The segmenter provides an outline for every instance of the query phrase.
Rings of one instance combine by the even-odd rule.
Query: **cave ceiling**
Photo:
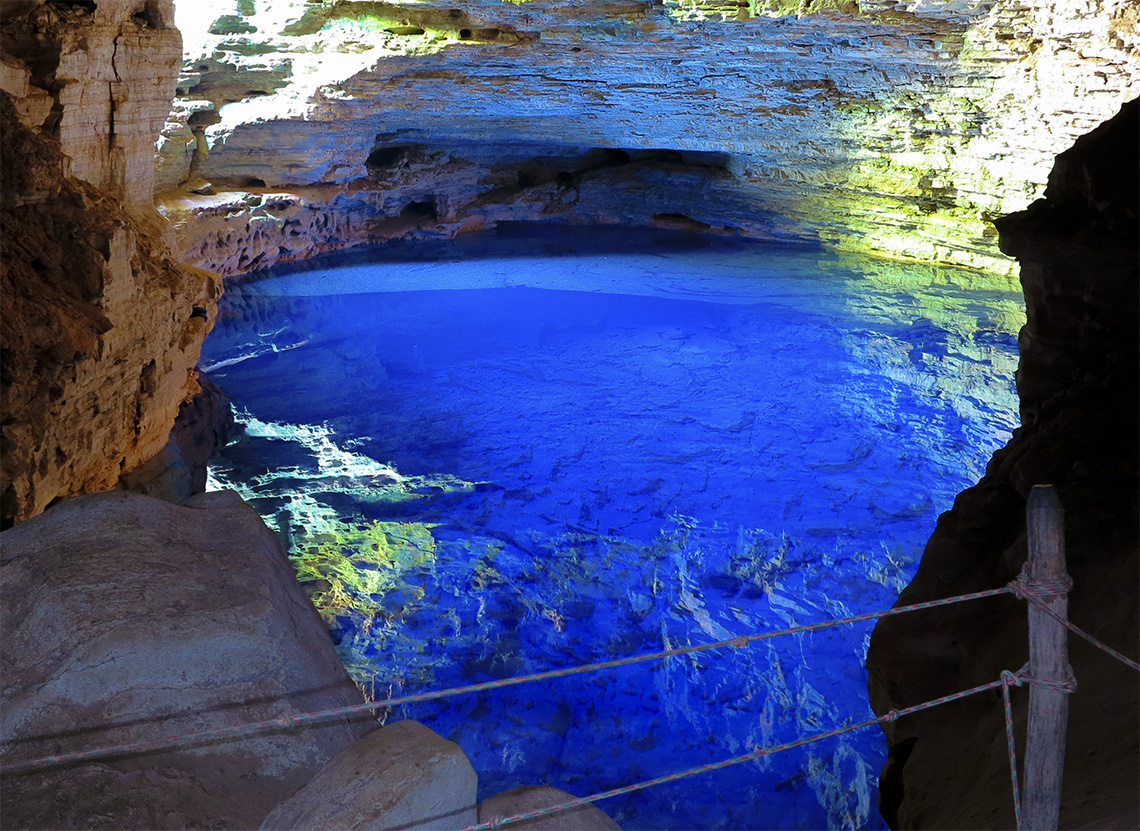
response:
[[[893,2],[751,0],[742,3],[622,0],[571,3],[530,0],[261,2],[221,0],[176,8],[186,50],[175,109],[160,145],[159,189],[206,183],[216,190],[337,186],[343,191],[385,191],[392,197],[369,215],[396,216],[413,202],[429,202],[441,229],[516,218],[645,223],[680,216],[698,226],[763,238],[811,240],[896,256],[965,264],[1009,274],[1012,262],[998,253],[991,218],[1022,208],[1039,195],[1055,153],[1111,114],[1140,87],[1140,63],[1135,60],[1138,9],[1123,0],[1083,0],[1063,3],[980,0]]]

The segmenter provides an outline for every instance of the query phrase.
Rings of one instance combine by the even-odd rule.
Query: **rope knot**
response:
[[[1071,694],[1075,692],[1077,688],[1077,682],[1073,673],[1071,666],[1067,666],[1066,671],[1066,678],[1059,681],[1044,679],[1028,676],[1029,682],[1040,687],[1067,694]]]
[[[730,645],[738,648],[746,646],[749,642],[749,638],[745,636],[740,636],[729,641]]]
[[[1054,598],[1067,596],[1073,585],[1072,579],[1068,574],[1059,578],[1044,580],[1033,580],[1027,573],[1028,564],[1026,564],[1016,578],[1007,585],[1014,595],[1026,601],[1044,601]]]
[[[1024,666],[1015,673],[1008,670],[1003,670],[1000,675],[1003,687],[1015,686],[1019,687],[1023,685],[1023,679],[1022,674],[1027,667]]]
[[[896,709],[892,709],[883,716],[884,721],[891,722],[896,721],[900,716],[900,712]]]

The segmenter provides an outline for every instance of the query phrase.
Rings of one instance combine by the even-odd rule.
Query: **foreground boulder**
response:
[[[256,512],[231,492],[202,494],[182,507],[134,493],[110,492],[69,499],[2,534],[2,727],[0,739],[5,767],[47,755],[177,735],[363,702],[336,655],[324,627],[300,589],[283,552]],[[342,718],[292,730],[261,731],[245,738],[10,773],[3,778],[3,828],[255,828],[273,807],[303,786],[331,757],[376,726],[367,713],[350,721]]]
[[[567,792],[548,786],[525,786],[508,790],[480,802],[478,808],[479,823],[491,822],[500,819],[568,802],[576,798]],[[620,831],[618,824],[593,804],[585,805],[557,813],[513,824],[508,827],[524,831]]]
[[[273,811],[261,827],[266,831],[307,831],[311,829],[394,829],[423,831],[462,828],[476,824],[477,775],[461,748],[415,721],[400,721],[372,733],[339,753],[308,785]]]

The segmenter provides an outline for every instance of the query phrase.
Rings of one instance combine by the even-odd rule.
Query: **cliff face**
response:
[[[899,598],[900,605],[997,587],[1014,578],[1026,558],[1024,503],[1034,483],[1055,484],[1065,509],[1067,564],[1074,583],[1068,604],[1071,621],[1133,659],[1140,652],[1137,587],[1140,581],[1138,387],[1140,199],[1136,148],[1140,143],[1140,99],[1057,158],[1044,199],[998,223],[1003,249],[1019,258],[1027,308],[1018,378],[1023,425],[993,458],[980,484],[960,494],[951,510],[940,518],[915,578]],[[1009,826],[1013,820],[1000,700],[996,696],[980,696],[902,719],[886,728],[893,755],[883,775],[884,813],[897,827],[972,828]],[[1008,597],[884,620],[874,630],[868,662],[872,703],[880,714],[995,679],[1002,669],[1016,670],[1027,659],[1026,604]],[[1079,687],[1071,699],[1061,818],[1062,827],[1131,828],[1140,820],[1140,725],[1135,673],[1077,637],[1069,637],[1070,659]],[[1025,690],[1016,690],[1014,703],[1019,736],[1024,736]]]
[[[58,497],[111,488],[121,475],[158,452],[166,443],[178,406],[197,390],[194,367],[221,289],[216,277],[177,264],[162,241],[164,232],[153,209],[153,138],[169,106],[173,67],[180,50],[178,33],[165,25],[172,15],[169,2],[102,2],[92,11],[82,4],[6,4],[1,32],[4,53],[0,115],[5,146],[0,194],[3,264],[0,280],[0,335],[3,341],[3,374],[0,378],[3,442],[0,500],[4,525],[36,515]]]
[[[454,233],[509,219],[680,225],[762,238],[809,239],[897,256],[970,264],[1008,273],[1013,264],[999,253],[989,219],[1024,207],[1041,192],[1054,155],[1117,109],[1139,82],[1136,8],[1123,0],[875,3],[689,2],[648,3],[630,0],[598,4],[468,2],[403,5],[360,0],[272,9],[223,3],[199,7],[199,22],[187,20],[189,52],[162,152],[160,205],[178,227],[179,250],[189,261],[228,273],[351,244],[410,233]]]
[[[13,97],[22,123],[58,140],[62,153],[70,159],[68,173],[112,195],[130,209],[153,209],[153,143],[165,120],[173,90],[171,81],[181,61],[181,38],[173,23],[173,0],[102,0],[96,3],[55,3],[42,1],[6,4],[3,14],[3,80],[0,86]]]

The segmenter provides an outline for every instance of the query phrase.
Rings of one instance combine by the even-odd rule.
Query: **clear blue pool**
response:
[[[972,482],[1017,423],[1016,333],[1023,316],[1020,292],[1001,278],[961,270],[863,259],[826,251],[645,232],[527,228],[455,243],[423,243],[316,262],[243,284],[231,292],[201,362],[230,394],[247,430],[212,469],[213,485],[238,488],[286,539],[354,677],[378,697],[455,686],[887,608],[910,576],[938,515]],[[481,798],[520,784],[549,783],[582,797],[868,718],[865,660],[869,623],[402,708],[388,718],[415,718],[462,745],[479,773]],[[600,807],[629,829],[880,828],[874,786],[885,752],[876,727],[752,762],[602,802]]]

